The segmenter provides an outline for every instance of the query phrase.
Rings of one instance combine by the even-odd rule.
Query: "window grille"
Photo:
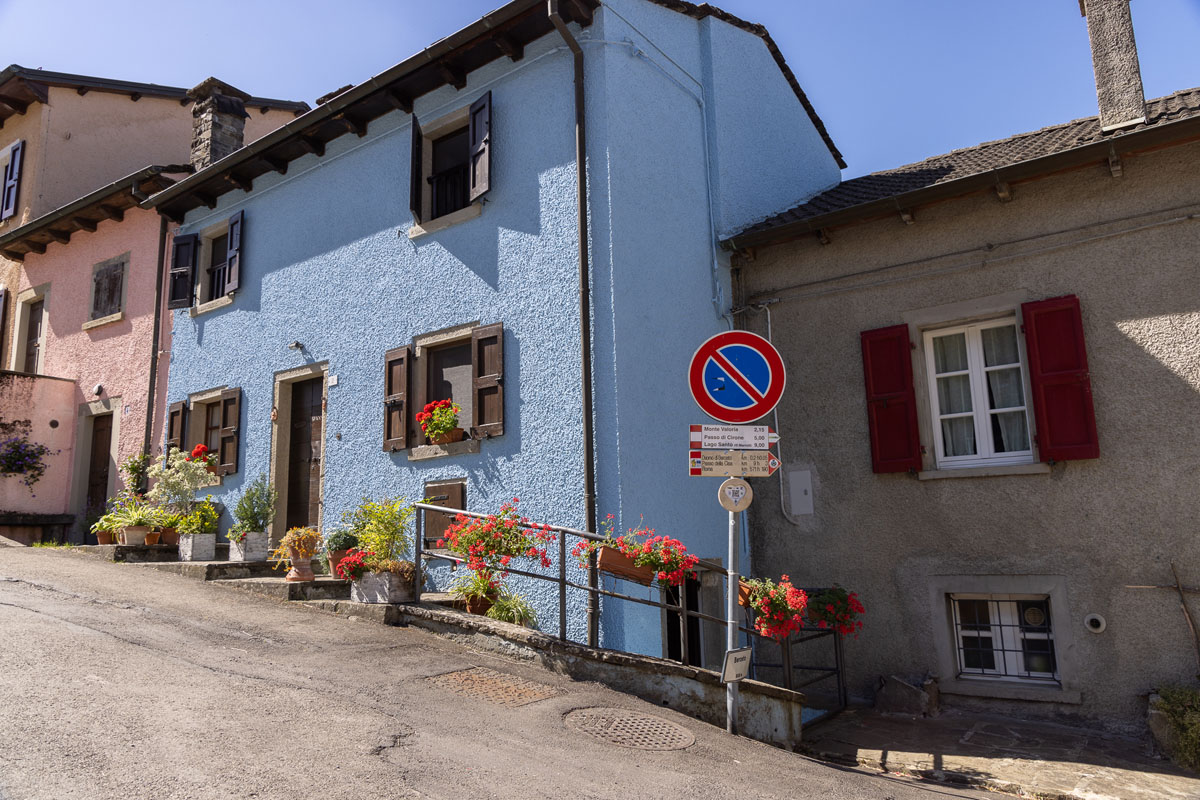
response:
[[[999,679],[1060,683],[1051,622],[1048,596],[1033,597],[952,595],[951,604],[958,659],[959,677]]]

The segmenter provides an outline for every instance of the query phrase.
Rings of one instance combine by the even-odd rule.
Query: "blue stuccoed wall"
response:
[[[192,212],[180,232],[198,231],[245,209],[243,284],[231,306],[194,318],[175,312],[168,394],[171,402],[218,385],[243,389],[240,469],[212,493],[231,507],[247,480],[270,469],[274,375],[306,363],[325,362],[338,383],[327,391],[323,520],[329,529],[364,496],[420,496],[425,481],[467,477],[468,507],[488,512],[515,495],[529,517],[570,527],[584,527],[577,295],[577,244],[571,59],[557,37],[545,37],[514,64],[503,59],[469,75],[466,89],[443,88],[416,101],[417,116],[432,120],[492,90],[495,148],[491,191],[481,216],[415,240],[407,239],[410,119],[399,111],[372,123],[367,137],[344,136],[329,144],[326,155],[294,161],[287,174],[256,179],[253,193],[231,192],[214,209]],[[698,21],[640,0],[613,0],[579,36],[585,40],[588,75],[589,193],[594,302],[594,379],[599,511],[632,526],[640,520],[680,539],[701,556],[724,558],[727,522],[715,499],[717,481],[686,476],[686,425],[702,419],[686,391],[685,364],[702,339],[728,327],[728,261],[715,250],[713,232],[777,211],[827,186],[836,168],[760,39],[712,18]],[[472,321],[505,323],[505,434],[482,442],[480,453],[417,462],[381,451],[383,354],[418,335]],[[604,602],[604,645],[659,655],[659,613],[627,603]],[[513,586],[532,600],[547,631],[555,631],[557,589],[547,582],[517,581]],[[784,110],[748,117],[746,95],[780,98],[780,85],[791,102]],[[734,103],[754,133],[727,132],[716,109]],[[571,593],[569,634],[585,638],[584,597]],[[788,145],[786,154],[759,152],[778,138]],[[302,353],[286,348],[295,339],[305,344]],[[434,579],[444,586],[449,576],[439,568]],[[658,592],[623,584],[649,598]]]

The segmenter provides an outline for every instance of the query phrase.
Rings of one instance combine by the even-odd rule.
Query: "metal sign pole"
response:
[[[729,511],[728,581],[727,602],[727,652],[737,648],[738,632],[737,612],[738,606],[739,562],[739,551],[737,537],[737,512]],[[727,685],[727,733],[737,734],[738,687],[737,681],[730,681]]]

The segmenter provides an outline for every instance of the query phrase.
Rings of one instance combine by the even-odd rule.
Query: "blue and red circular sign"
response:
[[[786,384],[785,370],[781,356],[771,343],[761,336],[747,331],[735,330],[718,334],[705,341],[694,354],[689,367],[689,385],[693,398],[703,411],[717,420],[731,424],[744,424],[759,419],[769,413],[779,402]]]

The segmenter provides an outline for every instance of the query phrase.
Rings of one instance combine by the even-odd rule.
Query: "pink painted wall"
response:
[[[30,490],[17,476],[0,477],[0,512],[59,514],[68,513],[71,470],[75,429],[76,386],[69,381],[0,372],[0,440],[15,435],[23,435],[33,442],[47,446],[53,452],[46,457],[47,471]]]
[[[152,344],[160,219],[156,213],[135,208],[127,210],[123,222],[103,221],[94,233],[76,232],[68,245],[50,245],[44,255],[30,254],[25,260],[20,289],[49,284],[46,312],[48,323],[42,373],[75,381],[73,404],[76,415],[84,404],[100,400],[121,400],[113,407],[117,465],[127,456],[141,452],[144,444],[147,401],[152,355],[161,366],[156,393],[150,452],[159,451],[154,443],[161,441],[166,386],[165,359],[155,356]],[[128,252],[129,260],[125,280],[124,319],[89,330],[81,328],[89,320],[93,265]],[[73,512],[81,511],[80,482],[87,480],[86,465],[75,459],[71,474]],[[170,318],[164,311],[159,350],[169,338]],[[98,383],[104,390],[99,396],[91,391]]]

